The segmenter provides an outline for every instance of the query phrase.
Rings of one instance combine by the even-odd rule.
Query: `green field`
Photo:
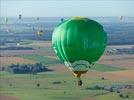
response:
[[[22,45],[27,45],[33,43],[33,41],[31,40],[26,40],[19,42],[21,46]]]
[[[42,64],[46,64],[46,65],[59,63],[60,61],[56,59],[43,56],[37,55],[21,55],[20,57],[27,59],[34,60],[38,62],[41,62]]]
[[[96,64],[90,69],[95,70],[104,72],[109,71],[114,71],[127,70],[125,68],[117,67],[118,66],[115,67],[107,65],[101,64]]]
[[[65,73],[65,74],[50,72],[38,73],[37,75],[25,74],[13,74],[6,72],[0,72],[1,73],[0,82],[1,80],[0,91],[1,89],[0,93],[1,95],[5,95],[14,96],[20,98],[20,100],[81,100],[85,98],[86,97],[91,97],[96,99],[97,100],[107,100],[108,97],[110,99],[108,100],[113,100],[114,97],[114,100],[123,100],[123,98],[119,97],[117,93],[115,92],[110,92],[103,90],[99,90],[85,89],[88,87],[92,87],[98,84],[100,85],[109,86],[113,84],[120,84],[133,83],[134,81],[117,81],[105,80],[89,78],[83,78],[84,83],[82,87],[78,87],[76,84],[76,79],[69,74]],[[126,100],[132,100],[134,99],[134,95],[132,92],[131,97]],[[40,87],[36,87],[37,83],[40,83]],[[53,82],[61,82],[58,84],[53,84]],[[12,87],[11,85],[12,83]]]

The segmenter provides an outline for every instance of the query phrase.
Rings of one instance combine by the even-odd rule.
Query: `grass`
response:
[[[55,64],[60,62],[60,61],[56,59],[43,56],[37,55],[21,55],[20,57],[27,59],[34,60],[38,62],[41,62],[43,64],[48,64],[46,65],[51,64]]]
[[[76,84],[76,79],[71,74],[67,73],[49,72],[38,73],[37,75],[23,74],[14,74],[2,71],[0,73],[1,74],[0,81],[0,95],[5,95],[14,96],[20,98],[20,100],[81,100],[86,97],[92,97],[96,99],[97,100],[107,100],[109,97],[110,99],[109,100],[114,100],[112,99],[111,98],[115,98],[113,99],[115,100],[123,100],[119,98],[116,93],[110,93],[103,95],[100,94],[105,93],[108,91],[100,90],[90,90],[85,88],[88,87],[92,87],[96,85],[97,84],[108,86],[112,85],[111,84],[119,83],[121,84],[134,82],[134,81],[119,81],[105,80],[89,78],[83,77],[83,81],[84,83],[82,87],[78,87]],[[59,81],[62,83],[60,84],[53,84],[54,81]],[[38,83],[40,83],[40,87],[39,88],[35,85]],[[126,100],[133,100],[130,98]],[[9,85],[12,83],[12,86]],[[133,91],[132,96],[134,93]],[[94,96],[97,95],[99,96]]]
[[[31,40],[26,40],[18,43],[20,43],[20,45],[25,45],[33,43],[33,41]]]
[[[107,71],[116,71],[125,70],[125,68],[117,67],[110,66],[108,65],[100,64],[96,64],[90,69],[94,70],[106,72]]]

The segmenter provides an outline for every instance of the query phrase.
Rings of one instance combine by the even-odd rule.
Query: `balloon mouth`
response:
[[[88,61],[84,60],[76,60],[78,61],[74,61],[73,63],[68,62],[64,62],[67,67],[73,72],[85,72],[89,70],[89,68],[94,64],[90,64]]]

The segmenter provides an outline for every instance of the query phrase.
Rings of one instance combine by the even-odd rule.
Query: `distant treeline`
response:
[[[0,48],[0,50],[35,50],[31,47],[16,47],[12,46],[14,47],[8,47]]]
[[[51,71],[53,71],[47,68],[46,69],[46,65],[45,67],[42,63],[36,63],[34,64],[12,64],[9,66],[8,67],[7,71],[12,72],[10,73],[21,74],[29,74],[27,73],[31,74],[29,73],[34,74],[35,74],[39,72]]]
[[[134,43],[134,33],[132,34],[109,34],[108,39],[108,45],[133,45]]]

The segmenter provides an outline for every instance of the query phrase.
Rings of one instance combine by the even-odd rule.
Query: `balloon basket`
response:
[[[82,86],[82,82],[83,83],[80,77],[81,77],[81,75],[86,73],[88,71],[74,71],[74,75],[77,79],[77,84],[78,86]]]

